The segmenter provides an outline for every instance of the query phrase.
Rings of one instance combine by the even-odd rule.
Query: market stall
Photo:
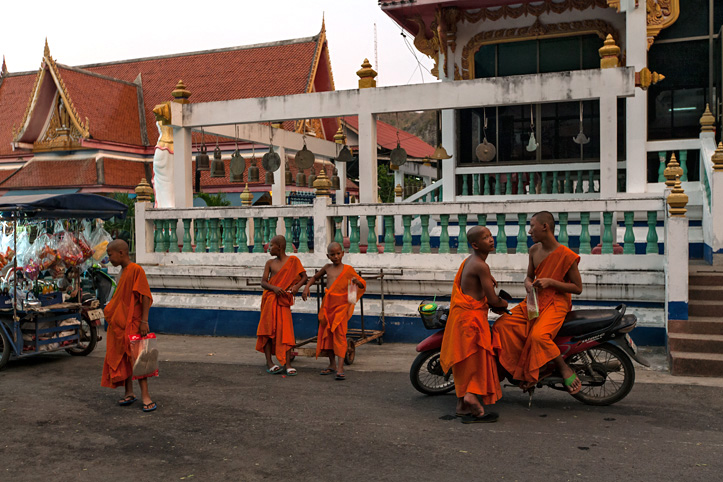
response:
[[[7,196],[0,198],[0,312],[0,369],[4,368],[11,357],[21,358],[64,349],[72,355],[86,355],[92,351],[97,340],[97,326],[102,318],[102,311],[92,296],[84,296],[80,278],[84,271],[107,260],[106,247],[111,239],[99,222],[93,228],[93,220],[121,219],[125,217],[127,207],[118,201],[94,194],[72,194],[56,195],[41,194],[21,196]]]

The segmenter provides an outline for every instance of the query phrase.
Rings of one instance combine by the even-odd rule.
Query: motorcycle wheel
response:
[[[85,319],[81,319],[80,338],[80,342],[78,346],[65,349],[71,356],[87,356],[95,349],[98,340],[97,327],[88,323]]]
[[[5,330],[0,329],[0,370],[5,368],[10,357],[12,348],[10,343],[4,331]]]
[[[454,389],[454,381],[452,375],[447,379],[445,379],[440,360],[440,349],[421,352],[416,358],[413,363],[410,370],[410,380],[415,389],[424,394],[429,395],[438,395],[447,393]]]
[[[628,395],[634,385],[635,375],[633,363],[625,352],[615,345],[606,343],[584,351],[590,359],[592,367],[596,374],[604,378],[603,383],[596,383],[586,379],[587,368],[578,354],[569,364],[582,380],[582,389],[572,397],[586,404],[597,406],[605,406],[613,404],[621,400]]]

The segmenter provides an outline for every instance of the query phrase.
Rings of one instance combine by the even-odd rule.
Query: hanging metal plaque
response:
[[[337,157],[337,162],[341,162],[343,163],[352,161],[353,157],[351,152],[348,146],[344,145],[339,154]]]
[[[230,182],[243,182],[243,174],[245,170],[246,166],[246,161],[241,155],[238,150],[237,150],[232,153],[229,166],[230,174],[229,178]]]
[[[391,163],[397,166],[401,166],[406,162],[407,158],[407,152],[402,148],[400,146],[399,142],[397,142],[397,147],[391,151],[390,155],[390,159]]]
[[[294,160],[298,168],[304,170],[310,168],[314,165],[315,157],[313,153],[307,149],[305,144],[302,149],[296,153]]]
[[[496,154],[496,149],[494,145],[488,142],[486,138],[484,138],[482,143],[479,144],[476,149],[476,154],[478,158],[481,162],[490,162],[495,158]]]
[[[269,146],[269,151],[263,155],[262,160],[262,165],[267,172],[273,172],[279,169],[281,162],[280,156],[273,150],[273,146]]]

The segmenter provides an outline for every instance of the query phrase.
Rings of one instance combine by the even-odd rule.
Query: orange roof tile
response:
[[[146,177],[146,162],[125,160],[110,158],[103,158],[104,185],[111,186],[134,188],[140,183],[141,179]]]
[[[409,157],[420,159],[433,154],[435,148],[413,134],[396,128],[393,126],[382,121],[377,120],[377,144],[382,147],[389,150],[396,148],[397,142],[397,134],[398,132],[401,147],[405,149]],[[355,131],[358,132],[358,117],[355,116],[343,117],[344,122]]]
[[[19,128],[26,108],[33,89],[36,72],[17,75],[9,74],[0,80],[0,157],[14,154],[11,144],[12,140],[12,130],[13,126]]]
[[[95,159],[75,160],[30,161],[0,185],[1,189],[21,189],[44,188],[60,186],[88,186],[97,184],[97,176]]]

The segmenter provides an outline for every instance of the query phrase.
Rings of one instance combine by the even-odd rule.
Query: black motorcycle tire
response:
[[[0,347],[2,350],[0,353],[0,370],[5,368],[9,360],[11,353],[12,348],[10,343],[4,331],[5,330],[0,329],[0,343],[3,345]]]
[[[410,369],[410,380],[415,389],[426,395],[439,395],[447,393],[454,389],[454,381],[452,377],[445,381],[443,375],[441,375],[440,356],[441,349],[439,349],[422,352],[416,357]],[[434,386],[426,382],[429,377],[440,381],[439,386]]]
[[[97,344],[98,340],[97,326],[89,324],[88,320],[82,319],[81,322],[81,328],[87,332],[88,337],[88,341],[87,345],[80,345],[76,347],[68,348],[66,350],[71,356],[87,356],[94,350]]]
[[[572,396],[582,402],[588,405],[599,406],[606,406],[611,405],[621,400],[627,396],[632,389],[635,379],[635,375],[634,366],[628,355],[620,348],[610,343],[605,343],[591,349],[586,352],[589,357],[591,351],[598,351],[606,352],[613,359],[617,359],[624,373],[624,378],[618,389],[609,394],[597,396],[592,393],[596,387],[586,386],[584,382],[581,391]],[[598,363],[593,362],[593,369],[599,370],[601,374],[605,375],[606,379],[602,386],[612,382],[608,378],[608,372]]]

